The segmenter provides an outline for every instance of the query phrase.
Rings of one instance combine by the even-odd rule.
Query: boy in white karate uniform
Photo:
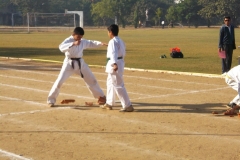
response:
[[[75,73],[81,76],[85,82],[88,88],[92,95],[96,98],[98,98],[98,103],[101,104],[105,104],[106,100],[106,98],[97,81],[91,70],[82,58],[83,54],[83,50],[89,48],[94,48],[99,47],[106,44],[99,41],[95,41],[83,39],[84,32],[83,28],[77,26],[74,30],[72,35],[64,40],[59,46],[60,51],[64,53],[65,53],[65,58],[59,75],[57,79],[53,85],[49,93],[47,100],[48,106],[53,107],[56,102],[57,96],[59,95],[60,89],[60,88],[65,81],[74,73]]]
[[[125,65],[124,58],[126,54],[125,48],[125,44],[124,43],[118,36],[119,29],[117,25],[113,24],[108,27],[108,35],[111,39],[108,44],[107,53],[107,61],[106,70],[104,70],[108,73],[107,82],[107,94],[106,92],[107,97],[106,104],[99,106],[103,109],[107,109],[112,110],[112,106],[114,105],[115,96],[115,92],[116,93],[121,103],[122,107],[123,108],[119,111],[122,112],[130,112],[134,111],[134,108],[133,108],[126,90],[124,84],[123,77],[124,67]]]
[[[225,112],[226,115],[230,115],[235,114],[238,109],[240,109],[240,98],[239,100],[240,92],[240,65],[233,67],[231,70],[226,73],[225,82],[231,87],[238,92],[237,96],[229,103],[232,104],[232,108],[231,108]]]

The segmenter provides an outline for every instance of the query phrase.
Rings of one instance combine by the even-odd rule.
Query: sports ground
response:
[[[81,159],[127,160],[137,159],[142,160],[213,160],[240,160],[240,130],[239,125],[240,119],[237,115],[232,117],[221,114],[226,110],[225,106],[237,93],[226,85],[223,77],[216,75],[186,75],[175,73],[153,72],[147,72],[131,70],[126,70],[124,75],[125,85],[136,111],[129,113],[119,113],[120,103],[118,102],[113,110],[104,110],[95,105],[90,107],[85,105],[85,101],[95,101],[81,78],[76,75],[69,78],[63,85],[55,107],[49,108],[46,103],[47,95],[59,73],[62,64],[54,63],[47,63],[14,59],[6,59],[0,58],[0,160],[7,160],[11,159],[20,160],[76,160]],[[104,92],[106,92],[106,75],[103,68],[90,67]],[[76,99],[75,103],[60,105],[61,99]],[[212,115],[213,110],[219,114]]]

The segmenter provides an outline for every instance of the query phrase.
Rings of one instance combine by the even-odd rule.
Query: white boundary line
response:
[[[14,88],[23,89],[29,90],[33,91],[40,92],[48,93],[50,91],[43,90],[32,88],[26,87],[22,87],[13,85],[3,84],[5,83],[0,83],[0,85]],[[70,94],[64,93],[60,93],[61,95],[74,96],[78,98],[89,99],[93,99],[95,98],[84,96],[82,96]]]
[[[1,154],[3,152],[8,154],[6,155],[14,156],[16,159],[16,157],[20,159],[21,160],[29,160],[29,159],[19,156],[9,152],[4,151],[0,149]],[[124,146],[127,144],[123,143],[124,144],[119,143],[118,145],[122,145]],[[193,91],[194,93],[197,92],[202,92],[200,91]],[[132,122],[130,121],[136,121],[134,120],[128,120],[128,121]],[[209,91],[207,90],[201,90],[204,91]],[[218,88],[220,89],[224,89],[222,88]],[[218,90],[218,89],[214,89],[214,90]],[[135,148],[136,147],[132,148],[135,149]],[[119,142],[114,142],[117,143]],[[147,149],[146,152],[148,151]],[[101,138],[100,140],[102,140]],[[139,149],[138,147],[137,149]]]
[[[20,156],[10,152],[2,150],[1,148],[0,150],[0,154],[1,152],[4,156],[9,157],[12,159],[13,157],[14,159],[15,160],[31,160],[33,159],[26,158],[22,156]]]
[[[202,73],[186,72],[171,71],[165,70],[149,70],[145,69],[131,68],[125,67],[125,70],[134,71],[146,72],[161,73],[176,74],[180,75],[197,76],[203,77],[216,78],[223,78],[223,76],[215,74],[206,74]],[[57,63],[61,63],[63,62],[50,60],[39,59],[35,59],[21,58],[8,57],[4,57],[0,56],[0,58],[7,59],[15,59],[20,60],[31,61],[48,62]],[[105,68],[105,66],[95,65],[89,65],[90,67],[101,68]]]
[[[199,90],[184,92],[172,94],[168,94],[156,96],[142,97],[137,98],[133,99],[130,100],[135,100],[142,99],[140,100],[144,99],[155,98],[159,98],[171,96],[177,96],[187,94],[191,94],[195,93],[206,92],[218,90],[221,90],[231,88],[229,86],[220,88],[213,89],[203,90]]]
[[[186,81],[181,81],[174,79],[176,80],[172,80],[160,78],[152,78],[146,77],[134,76],[124,75],[124,77],[136,78],[138,79],[153,80],[164,81],[168,82],[172,82],[177,83],[175,82],[182,83],[194,84],[197,85],[195,84],[200,85],[207,85],[216,86],[220,86],[220,85],[205,83],[192,82]],[[36,72],[32,71],[28,71],[15,69],[9,68],[0,67],[0,69],[4,69],[13,70],[29,73],[36,73]],[[102,75],[106,75],[105,73],[93,72],[95,74]],[[38,72],[37,72],[37,74],[41,74],[46,75],[46,73]],[[50,75],[56,76],[58,75],[52,74],[47,74]],[[72,76],[72,78],[80,78],[78,77]],[[17,66],[21,66],[19,65],[14,65]],[[222,75],[221,78],[224,78]],[[101,81],[103,80],[99,80],[97,81]],[[59,70],[60,72],[60,67]],[[44,66],[43,68],[45,68]],[[126,82],[125,84],[127,84]]]
[[[26,78],[15,76],[9,76],[1,75],[0,73],[0,77],[11,78],[16,79],[20,79],[25,80],[38,82],[45,83],[49,83],[53,84],[53,82],[46,81],[42,80],[38,80],[30,78]],[[190,91],[188,90],[178,89],[172,88],[162,87],[156,86],[142,85],[138,84],[137,86],[145,87],[146,89],[146,87],[149,88],[156,88],[168,90],[184,91]],[[76,86],[80,87],[79,86],[84,88],[88,88],[87,87],[86,85],[76,85],[65,83],[64,85],[72,86]],[[146,96],[146,94],[144,94],[133,92],[129,92],[127,93],[139,95]],[[136,84],[130,83],[124,83],[130,85],[134,85]],[[104,89],[102,88],[103,90],[107,90],[104,88]]]
[[[139,98],[132,99],[130,100],[142,99],[146,99],[159,97],[163,97],[175,95],[179,95],[193,93],[200,92],[202,91],[186,91],[188,92],[181,93],[169,94],[165,95],[155,96],[148,95],[146,96],[145,94],[145,97],[143,93],[142,95],[144,96],[143,98],[139,97]],[[155,78],[150,78],[140,77],[144,79],[158,80],[160,80]],[[33,71],[22,71],[21,69],[21,72],[31,72]],[[38,74],[46,74],[44,73],[39,73],[38,71]],[[14,86],[16,87],[14,88],[22,88],[20,87]],[[163,80],[166,81],[173,81],[171,80]],[[57,75],[54,74],[50,74],[55,76]],[[191,82],[192,83],[196,84],[197,83]],[[13,87],[11,85],[7,85],[9,86]],[[37,90],[32,88],[31,88],[33,90]],[[14,70],[18,70],[16,69],[11,69]],[[186,82],[184,81],[179,81],[182,82]],[[209,91],[207,90],[202,90],[205,91]],[[221,88],[219,89],[223,89],[225,88]],[[133,93],[131,92],[131,94],[135,94]],[[136,78],[138,77],[133,76]],[[36,73],[36,72],[32,72],[34,73]],[[40,81],[43,82],[45,81]],[[43,91],[46,92],[48,91]],[[0,68],[2,68],[1,66]],[[12,75],[11,77],[13,77]],[[143,86],[145,86],[144,84]],[[154,87],[153,85],[152,87]],[[29,89],[28,87],[27,89]],[[217,90],[219,90],[218,88]]]
[[[19,101],[32,104],[40,106],[46,106],[46,104],[36,102],[32,101],[25,100],[17,98],[8,97],[2,96],[0,96],[0,98],[6,99],[10,100]],[[0,113],[0,115],[1,115],[1,114]]]

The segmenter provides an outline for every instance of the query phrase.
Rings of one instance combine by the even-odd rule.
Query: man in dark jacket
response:
[[[218,49],[219,53],[221,51],[225,51],[226,55],[226,58],[223,58],[222,61],[222,74],[224,74],[230,70],[231,69],[232,59],[233,49],[236,49],[235,40],[234,27],[235,26],[231,25],[231,18],[229,16],[225,16],[224,19],[224,24],[221,26],[220,31],[219,44]]]

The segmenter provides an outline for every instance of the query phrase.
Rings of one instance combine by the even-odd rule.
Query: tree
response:
[[[210,27],[212,19],[215,17],[216,17],[216,12],[217,8],[216,3],[217,0],[199,0],[199,4],[202,5],[202,9],[200,10],[199,10],[198,14],[202,17],[207,20],[207,26]]]
[[[155,20],[155,24],[156,26],[158,21],[159,22],[158,25],[160,25],[160,21],[161,15],[162,13],[161,8],[157,8],[157,10],[155,12],[156,14],[154,18]]]
[[[186,22],[190,28],[191,23],[192,25],[193,23],[196,28],[198,25],[198,21],[200,17],[198,14],[198,12],[201,8],[202,7],[198,4],[198,0],[183,0],[185,1],[180,1],[182,2],[177,4],[173,6],[171,6],[168,10],[168,15],[167,13],[166,17],[168,20],[177,21],[182,22],[180,23]]]
[[[179,15],[180,15],[178,12],[178,10],[177,5],[173,5],[175,6],[170,6],[168,10],[167,9],[166,19],[169,21],[176,22],[177,21],[181,21],[181,19]]]
[[[210,23],[212,19],[216,17],[220,19],[221,22],[224,16],[230,16],[235,25],[237,25],[237,20],[240,16],[240,12],[238,10],[240,7],[240,0],[231,0],[227,1],[223,0],[199,0],[199,4],[201,4],[203,8],[197,13],[207,20],[208,20],[208,26],[210,26]]]
[[[134,12],[134,27],[137,28],[138,26],[139,19],[138,14],[138,8],[137,6]]]
[[[115,7],[116,9],[116,2],[113,0],[103,0],[94,4],[92,4],[92,9],[91,11],[94,18],[95,16],[94,20],[96,24],[96,21],[98,24],[98,20],[101,19],[103,21],[103,25],[107,25],[106,24],[107,19],[112,18],[113,18],[115,14],[114,9]]]
[[[179,4],[184,6],[184,17],[190,27],[191,22],[193,23],[196,28],[198,25],[198,21],[200,17],[198,14],[198,12],[201,8],[202,7],[198,4],[198,0],[185,0]]]

